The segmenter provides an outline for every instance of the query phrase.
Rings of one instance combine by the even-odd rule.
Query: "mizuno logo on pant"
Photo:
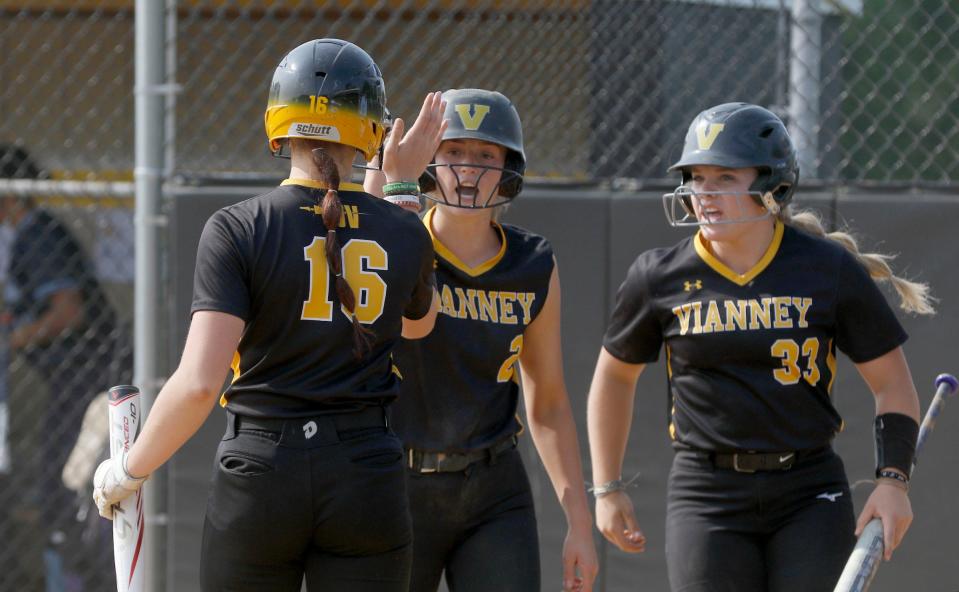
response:
[[[824,492],[816,496],[816,499],[824,499],[834,503],[837,499],[843,495],[843,491],[833,493]]]

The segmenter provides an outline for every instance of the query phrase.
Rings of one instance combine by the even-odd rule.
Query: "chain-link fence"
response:
[[[4,224],[0,240],[0,281],[3,297],[0,342],[0,541],[0,590],[111,590],[113,562],[102,550],[109,547],[112,531],[91,506],[89,492],[92,470],[107,451],[105,397],[96,397],[113,383],[130,381],[131,353],[129,312],[131,245],[122,244],[131,213],[130,199],[108,199],[87,195],[32,195],[19,189],[42,186],[46,174],[25,150],[0,144],[0,168],[4,177],[16,180],[0,198],[0,218]]]
[[[283,175],[283,164],[267,157],[261,123],[269,80],[278,60],[291,48],[312,37],[333,36],[356,41],[373,55],[385,73],[390,106],[397,115],[414,116],[421,97],[429,90],[468,86],[500,89],[515,101],[523,117],[532,176],[604,180],[614,178],[660,179],[679,152],[687,122],[705,106],[735,99],[763,104],[784,115],[803,154],[803,177],[850,182],[955,183],[959,175],[959,4],[937,0],[722,0],[692,1],[586,0],[341,0],[323,3],[304,0],[179,0],[170,16],[167,59],[172,109],[169,129],[176,159],[172,171],[205,178],[233,173]],[[46,167],[73,178],[129,173],[133,166],[133,0],[3,0],[0,4],[0,103],[6,116],[0,124],[0,139],[24,143],[43,158]]]
[[[686,127],[697,111],[733,99],[766,105],[786,119],[802,156],[802,178],[842,184],[956,188],[959,182],[959,3],[939,0],[332,0],[155,0],[167,4],[166,84],[155,90],[167,94],[166,169],[169,183],[282,178],[288,163],[268,157],[262,123],[269,81],[280,57],[305,40],[327,36],[351,39],[374,56],[384,72],[390,109],[396,115],[413,118],[426,91],[467,86],[498,89],[512,98],[523,118],[530,177],[621,185],[621,179],[661,183],[679,153]],[[86,554],[90,539],[104,534],[75,518],[79,507],[59,477],[80,431],[84,408],[103,387],[129,379],[133,270],[132,173],[134,166],[134,0],[0,0],[0,143],[28,150],[34,169],[5,161],[0,187],[0,280],[4,287],[0,383],[0,485],[0,590],[33,590],[58,580],[62,589],[104,590],[102,553]]]

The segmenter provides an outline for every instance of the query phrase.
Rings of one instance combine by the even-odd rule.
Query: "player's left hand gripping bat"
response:
[[[118,592],[143,592],[145,585],[143,562],[144,514],[143,499],[143,489],[141,489],[115,506],[113,521],[113,542]],[[109,415],[110,453],[112,457],[129,450],[140,431],[141,416],[140,393],[135,386],[122,385],[112,387],[109,391]]]
[[[871,584],[881,562],[884,550],[883,529],[881,519],[875,518],[864,528],[833,592],[866,592]],[[936,420],[944,404],[945,398],[956,393],[959,383],[953,375],[941,374],[936,379],[937,392],[927,411],[921,424],[917,440],[913,468],[926,440],[934,428]]]

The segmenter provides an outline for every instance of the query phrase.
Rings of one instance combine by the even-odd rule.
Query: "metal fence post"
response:
[[[136,256],[134,310],[134,382],[140,387],[147,410],[151,406],[162,382],[158,367],[159,353],[159,319],[162,309],[158,296],[161,290],[159,232],[162,223],[162,185],[164,180],[165,82],[165,46],[166,24],[165,3],[152,0],[137,0],[135,6],[135,245]],[[147,487],[145,502],[147,591],[160,592],[165,589],[165,492],[163,471],[158,471]]]
[[[820,126],[820,99],[821,41],[822,14],[819,0],[794,0],[792,4],[789,116],[790,132],[797,148],[801,176],[809,179],[818,177],[818,134]]]

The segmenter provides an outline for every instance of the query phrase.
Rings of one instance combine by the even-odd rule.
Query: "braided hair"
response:
[[[375,332],[361,324],[355,313],[356,303],[355,293],[343,275],[343,264],[341,247],[337,232],[343,213],[343,209],[338,193],[340,177],[335,161],[323,148],[316,148],[311,150],[314,164],[328,188],[319,204],[326,233],[325,247],[327,263],[334,280],[335,291],[340,302],[350,314],[354,333],[353,353],[355,358],[360,359],[371,349],[371,342]]]
[[[911,281],[896,275],[888,263],[895,256],[879,253],[861,253],[857,240],[849,233],[841,231],[827,232],[821,219],[814,211],[808,210],[793,211],[791,207],[786,207],[778,216],[783,223],[799,228],[813,235],[827,238],[840,244],[856,258],[867,270],[875,282],[890,281],[900,298],[900,308],[907,312],[926,315],[935,314],[934,299],[931,295],[929,286],[924,283]]]

